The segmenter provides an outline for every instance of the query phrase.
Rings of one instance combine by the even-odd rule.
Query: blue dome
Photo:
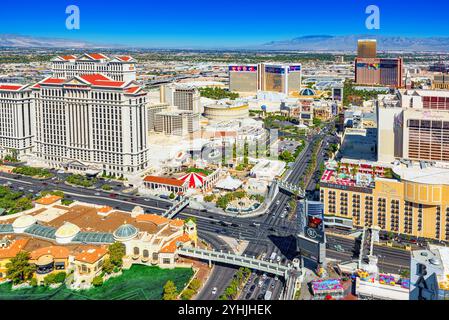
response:
[[[316,93],[313,89],[307,88],[306,89],[302,89],[300,92],[300,95],[305,96],[315,96],[316,94]]]
[[[115,238],[124,239],[126,239],[134,237],[138,232],[137,228],[132,225],[128,224],[125,224],[116,229],[113,234]]]

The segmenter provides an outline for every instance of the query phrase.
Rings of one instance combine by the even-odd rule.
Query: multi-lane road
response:
[[[211,212],[203,212],[187,208],[177,215],[181,218],[196,217],[198,228],[201,237],[211,244],[217,250],[231,250],[229,246],[217,236],[221,235],[232,238],[248,241],[248,245],[244,253],[248,255],[259,257],[263,255],[268,259],[273,252],[279,256],[282,264],[287,264],[297,256],[296,237],[298,230],[296,219],[289,220],[287,210],[292,196],[279,192],[264,215],[257,217],[249,218],[227,215]],[[137,205],[142,207],[148,213],[161,214],[171,206],[172,202],[160,199],[134,195],[127,195],[115,192],[113,193],[67,185],[57,180],[51,180],[39,181],[29,177],[0,173],[0,184],[9,183],[12,188],[35,194],[44,190],[55,189],[63,191],[67,196],[75,200],[96,204],[100,203],[121,210],[130,211]],[[311,160],[312,156],[312,148],[315,142],[323,140],[317,155],[318,166],[324,159],[325,147],[335,139],[326,129],[319,134],[314,136],[307,141],[307,146],[297,159],[285,179],[290,183],[298,184]],[[197,299],[215,299],[219,297],[231,280],[237,268],[216,264],[209,280]],[[375,251],[381,255],[380,262],[382,271],[393,272],[394,266],[407,267],[409,256],[393,248],[376,247]],[[273,280],[261,288],[257,287],[250,291],[252,284],[246,287],[249,291],[244,292],[240,298],[259,299],[267,289],[273,291],[272,299],[279,299],[283,286],[283,282]],[[330,245],[326,253],[332,258],[345,261],[353,258],[354,242],[328,237],[329,240],[341,245],[346,252],[335,251]],[[314,190],[317,180],[312,178],[306,190]],[[211,293],[216,288],[216,294]],[[271,283],[275,284],[272,289]],[[256,278],[254,274],[252,281]]]

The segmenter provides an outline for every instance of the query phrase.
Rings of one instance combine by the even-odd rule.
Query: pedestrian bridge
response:
[[[185,197],[180,201],[176,203],[165,212],[161,215],[167,218],[171,219],[190,204],[189,198]]]
[[[283,180],[279,180],[277,186],[278,184],[279,189],[282,190],[287,191],[287,192],[292,194],[296,194],[301,197],[304,197],[304,192],[297,184],[291,183],[288,182]]]
[[[289,270],[293,269],[293,267],[284,266],[280,264],[273,263],[265,261],[244,255],[238,255],[224,252],[220,251],[213,251],[201,249],[193,248],[179,248],[177,252],[180,255],[189,257],[199,259],[217,262],[239,266],[261,271],[264,272],[277,275],[283,277],[288,278],[289,274]]]

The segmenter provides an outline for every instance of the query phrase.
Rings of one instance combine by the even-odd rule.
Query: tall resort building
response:
[[[376,58],[377,56],[377,41],[373,39],[360,39],[359,41],[358,39],[358,44],[357,57],[360,58]]]
[[[64,78],[48,77],[32,87],[35,101],[34,105],[35,119],[33,129],[35,133],[35,146],[34,155],[40,163],[50,167],[61,168],[79,172],[94,171],[117,176],[136,176],[146,168],[148,160],[146,94],[136,81],[119,81],[102,74],[85,74]]]
[[[357,56],[355,60],[355,83],[359,85],[373,85],[386,86],[396,88],[402,88],[404,85],[403,76],[404,78],[403,62],[402,58],[377,58],[377,41],[370,39],[362,39],[358,41]]]
[[[232,91],[239,92],[252,93],[257,92],[259,86],[258,81],[258,70],[259,66],[255,64],[253,65],[229,65],[229,90]]]
[[[378,119],[378,160],[384,162],[390,162],[402,158],[417,161],[432,161],[449,163],[449,92],[440,90],[399,90],[396,97],[387,99],[387,98],[380,96],[377,109]]]
[[[32,120],[33,122],[32,109],[32,101],[31,90],[28,85],[12,84],[0,84],[0,157],[9,154],[15,154],[19,157],[31,151],[33,145]]]
[[[55,78],[70,78],[78,75],[93,74],[103,74],[116,81],[129,81],[136,80],[136,60],[130,56],[125,55],[110,57],[100,53],[86,53],[80,56],[68,55],[55,57],[51,62],[52,64],[52,76]]]
[[[287,95],[293,92],[297,92],[301,89],[302,73],[302,68],[300,64],[294,65],[267,64],[262,63],[257,65],[233,65],[229,66],[229,87],[231,91],[250,93],[255,93],[259,91],[273,92],[282,93]]]
[[[404,70],[402,58],[356,58],[355,63],[355,83],[359,85],[371,85],[386,86],[394,88],[400,88],[404,87]]]

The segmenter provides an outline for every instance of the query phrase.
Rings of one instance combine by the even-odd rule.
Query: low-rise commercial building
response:
[[[339,172],[332,170],[327,170],[322,177],[320,184],[320,195],[325,207],[325,215],[352,222],[355,227],[367,227],[378,226],[384,231],[390,231],[394,233],[439,240],[449,241],[449,170],[445,168],[429,166],[425,167],[415,164],[403,165],[399,164],[390,169],[375,165],[340,165]]]

